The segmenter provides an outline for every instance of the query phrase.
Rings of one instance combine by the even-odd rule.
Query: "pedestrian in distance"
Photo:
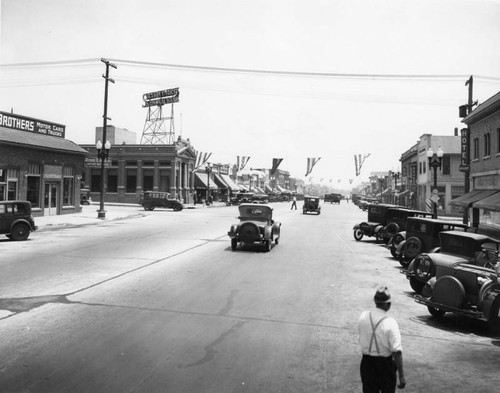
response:
[[[297,202],[296,196],[293,196],[292,202],[293,201],[291,206],[291,210],[293,209],[297,210],[297,206],[296,202]]]
[[[403,389],[406,384],[403,368],[402,346],[400,330],[397,321],[393,318],[387,315],[391,305],[391,295],[386,287],[379,287],[374,295],[375,308],[369,311],[364,311],[360,316],[358,325],[359,335],[359,341],[362,354],[362,358],[360,366],[360,372],[363,390],[363,393],[393,393],[396,389],[397,378],[396,373],[399,375],[399,383],[398,388]]]

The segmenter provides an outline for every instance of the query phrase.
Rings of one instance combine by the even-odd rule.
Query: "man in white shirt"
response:
[[[387,287],[379,287],[374,297],[376,308],[372,310],[363,312],[360,317],[358,326],[359,332],[359,341],[363,355],[360,367],[360,371],[363,388],[363,393],[393,393],[396,389],[396,370],[398,373],[400,383],[397,388],[403,389],[406,384],[404,376],[403,367],[401,337],[398,324],[394,318],[388,316],[387,313],[391,306],[391,297]]]

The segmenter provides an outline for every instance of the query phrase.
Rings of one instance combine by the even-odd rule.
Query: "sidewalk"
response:
[[[65,227],[72,227],[90,225],[110,221],[121,220],[129,218],[140,217],[147,215],[144,209],[138,204],[130,204],[106,203],[104,209],[106,213],[104,220],[97,217],[99,208],[99,203],[91,203],[90,205],[82,206],[82,213],[77,213],[67,214],[36,217],[34,219],[39,231],[44,231],[58,229]],[[185,204],[183,209],[200,209],[227,206],[222,202],[214,202],[210,207],[200,204]]]

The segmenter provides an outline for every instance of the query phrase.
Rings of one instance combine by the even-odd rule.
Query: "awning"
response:
[[[479,201],[473,203],[472,206],[475,208],[487,209],[495,211],[500,211],[500,192],[496,193]]]
[[[468,193],[451,200],[449,204],[453,206],[457,206],[465,208],[469,208],[474,203],[481,200],[486,198],[498,192],[498,190],[474,190]]]
[[[385,189],[382,193],[383,196],[388,195],[390,195],[392,193],[392,189],[386,188],[388,189]]]
[[[224,181],[220,174],[216,174],[215,172],[214,176],[214,180],[218,187],[222,189],[229,189],[229,188],[228,184]]]
[[[276,185],[277,190],[282,193],[286,192],[287,191],[280,186],[281,185]]]
[[[403,191],[400,193],[398,195],[399,198],[403,198],[409,196],[409,195],[411,192],[410,190],[407,190]]]
[[[223,174],[220,175],[224,181],[229,187],[231,190],[236,192],[240,191],[240,187],[231,179],[229,175]]]
[[[246,186],[242,185],[238,185],[241,191],[248,192],[248,188]]]
[[[195,188],[207,189],[208,181],[208,177],[206,173],[203,173],[195,172]],[[217,185],[212,181],[210,181],[209,187],[212,191],[217,189]]]
[[[254,187],[258,193],[263,194],[265,193],[264,190],[263,190],[259,187]]]
[[[273,191],[271,187],[267,184],[265,184],[265,191],[268,193],[273,193]]]

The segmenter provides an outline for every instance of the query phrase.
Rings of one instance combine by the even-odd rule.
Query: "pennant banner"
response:
[[[250,158],[249,156],[237,156],[237,171],[239,171],[245,168],[246,165]]]
[[[362,166],[366,158],[370,156],[371,154],[372,153],[368,153],[363,155],[360,154],[354,155],[355,165],[355,170],[356,176],[359,176],[360,175]]]
[[[196,151],[195,168],[193,169],[197,169],[202,166],[207,162],[210,157],[212,153],[207,153]]]
[[[305,176],[308,176],[312,171],[315,165],[321,158],[322,157],[317,157],[319,158],[307,158],[307,170]]]
[[[272,164],[272,168],[270,174],[270,176],[273,176],[277,170],[279,166],[283,160],[283,158],[273,158]]]

